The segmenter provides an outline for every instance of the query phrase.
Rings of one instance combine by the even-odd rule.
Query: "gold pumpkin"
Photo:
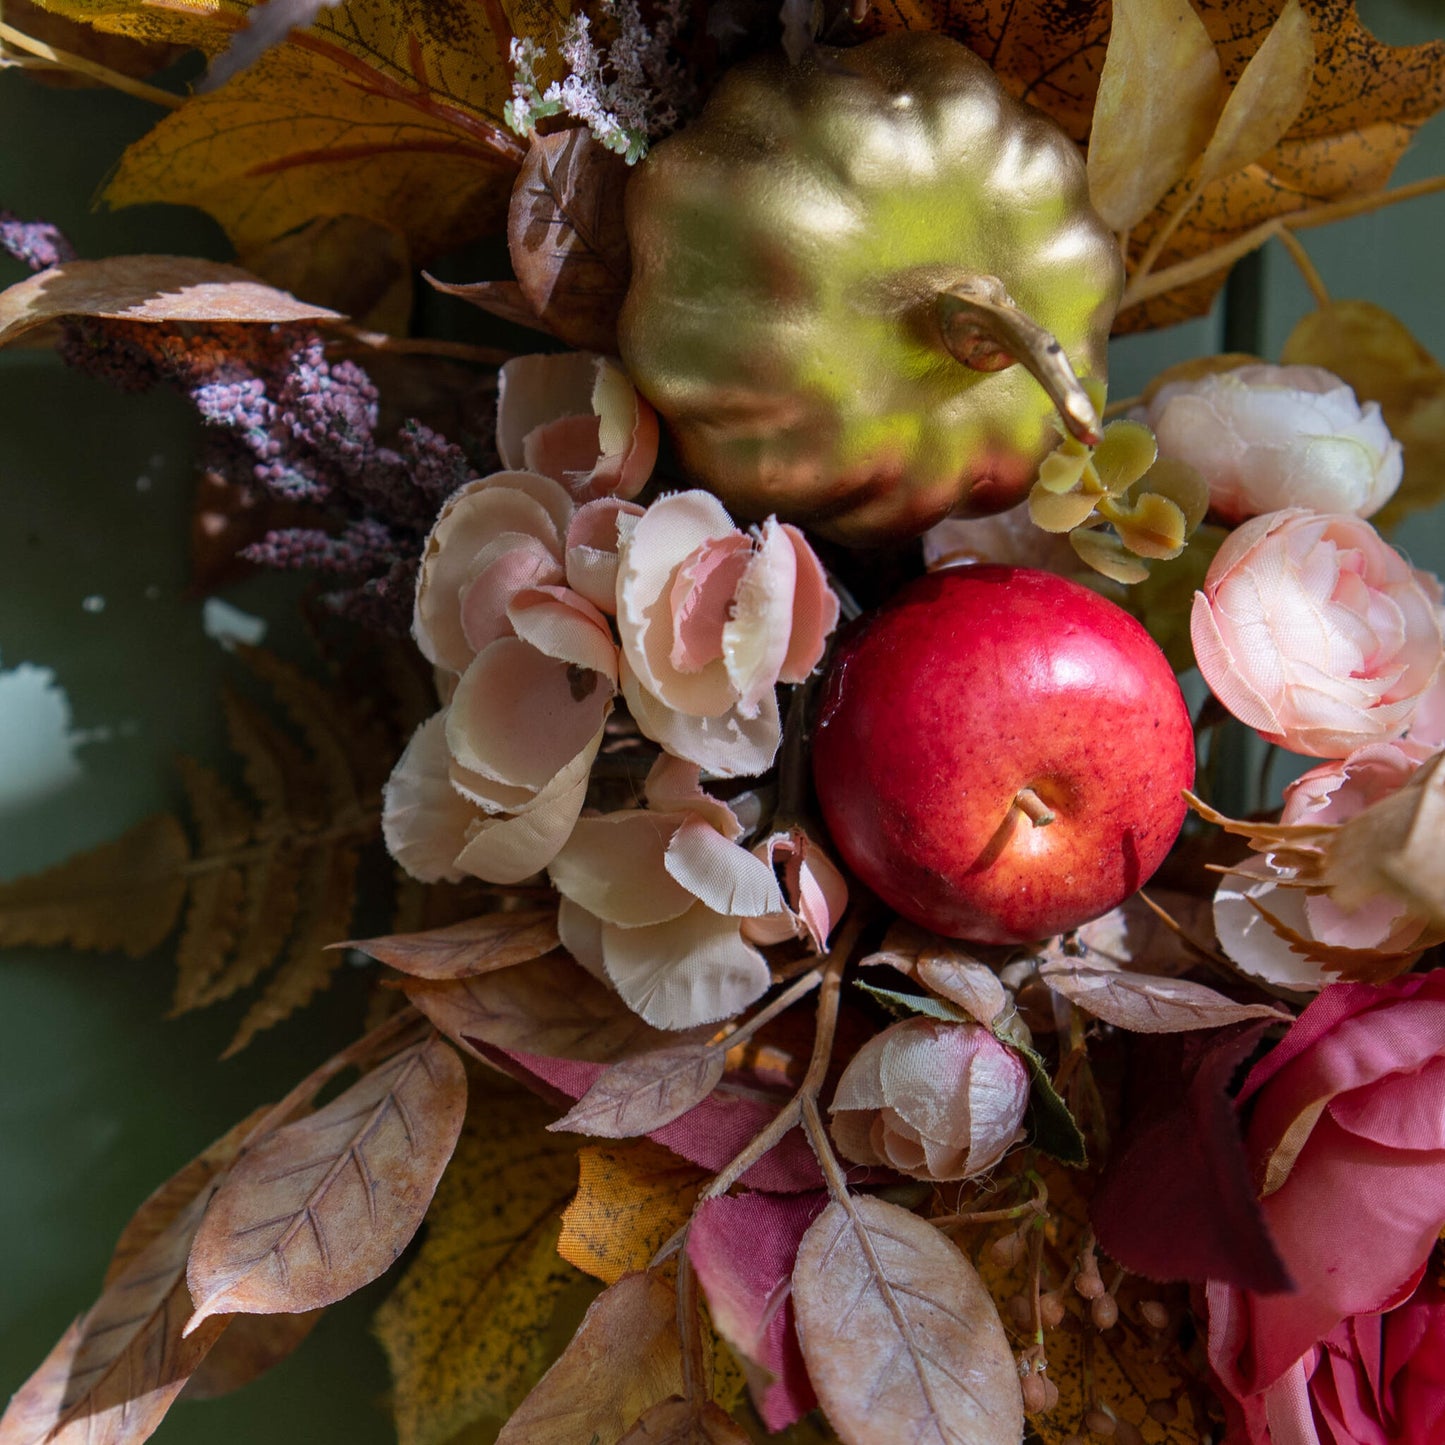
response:
[[[1117,241],[1090,207],[1082,157],[1049,118],[1006,95],[987,66],[967,48],[936,34],[904,32],[846,50],[818,48],[793,67],[781,55],[762,57],[726,74],[696,122],[652,150],[630,182],[626,202],[634,274],[619,324],[622,356],[637,384],[670,426],[685,467],[741,517],[776,513],[852,545],[915,535],[950,513],[985,515],[1021,501],[1058,436],[1057,418],[1082,439],[1096,440],[1099,420],[1077,377],[1104,379],[1107,336],[1124,282]]]

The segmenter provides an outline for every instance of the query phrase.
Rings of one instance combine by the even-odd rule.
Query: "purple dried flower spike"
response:
[[[33,271],[40,271],[57,264],[75,259],[76,253],[68,240],[55,225],[42,221],[25,222],[8,210],[0,208],[0,248]]]

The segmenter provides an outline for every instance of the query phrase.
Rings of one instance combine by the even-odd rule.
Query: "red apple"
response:
[[[1026,942],[1060,933],[1107,912],[1137,890],[1163,861],[1186,816],[1181,791],[1193,782],[1194,750],[1189,714],[1168,661],[1142,626],[1120,608],[1086,588],[1050,573],[987,564],[930,574],[911,584],[844,636],[831,663],[813,744],[814,777],[824,817],[840,853],[861,880],[903,916],[946,936],[990,943]]]

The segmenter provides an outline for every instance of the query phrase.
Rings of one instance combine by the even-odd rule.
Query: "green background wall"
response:
[[[224,760],[214,689],[230,662],[202,629],[200,604],[185,595],[187,505],[194,434],[185,407],[164,394],[128,398],[66,370],[46,353],[0,352],[0,669],[27,663],[54,670],[80,736],[74,773],[41,798],[16,797],[5,770],[23,766],[24,739],[0,731],[0,878],[14,877],[114,836],[146,813],[178,803],[172,761],[178,751]],[[167,1022],[170,961],[17,949],[0,954],[0,1400],[16,1388],[93,1295],[117,1231],[153,1186],[256,1104],[275,1096],[357,1030],[357,991],[344,989],[225,1063],[217,1062],[243,1004]],[[106,92],[51,90],[0,72],[0,206],[61,223],[85,256],[161,250],[226,256],[225,241],[205,217],[161,207],[95,213],[87,205],[123,146],[157,118],[148,105]],[[366,1325],[376,1290],[331,1311],[301,1351],[260,1383],[218,1404],[180,1404],[154,1437],[165,1445],[219,1445],[266,1440],[277,1445],[379,1445],[394,1438],[385,1412],[386,1364]],[[1444,195],[1304,237],[1333,295],[1366,297],[1399,312],[1437,356],[1445,357]],[[1112,392],[1128,396],[1165,363],[1222,347],[1220,310],[1206,321],[1117,345]],[[1273,248],[1262,257],[1258,349],[1270,357],[1311,301],[1287,256]],[[1445,34],[1441,0],[1360,0],[1361,16],[1383,39],[1405,44]],[[227,590],[229,602],[274,622],[267,642],[289,647],[294,588],[269,580]],[[1445,171],[1445,120],[1427,126],[1396,174],[1401,182]],[[1409,521],[1395,540],[1420,561],[1445,570],[1445,517]]]

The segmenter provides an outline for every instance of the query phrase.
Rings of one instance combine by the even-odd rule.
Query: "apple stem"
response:
[[[1035,827],[1047,826],[1055,821],[1055,815],[1037,794],[1030,788],[1024,788],[1017,793],[1013,802],[1030,820]]]

